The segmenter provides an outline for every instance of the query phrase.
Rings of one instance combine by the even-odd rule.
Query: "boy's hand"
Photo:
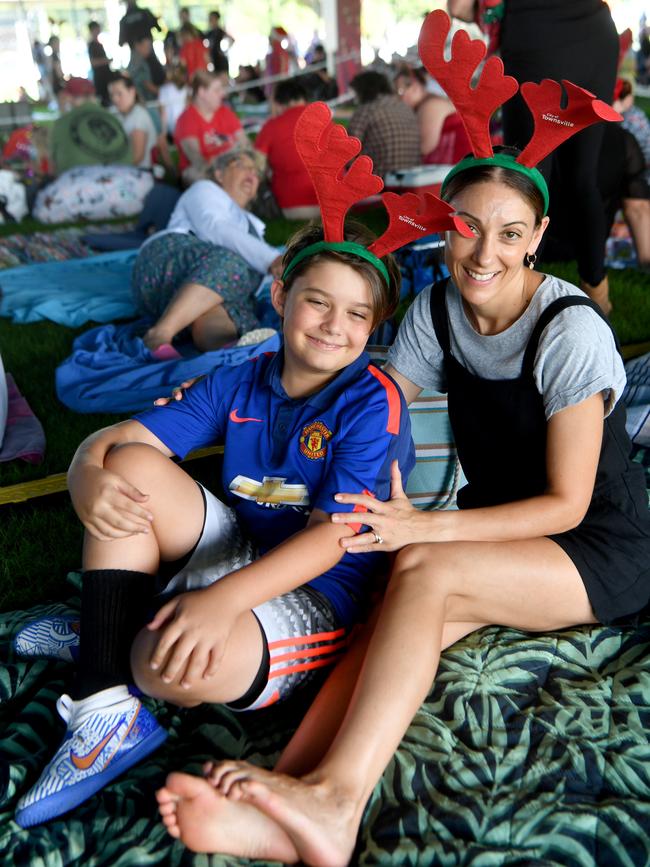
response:
[[[70,485],[70,494],[74,508],[80,520],[91,535],[101,541],[106,541],[149,532],[153,516],[145,506],[150,496],[140,491],[117,474],[96,466],[86,466]]]
[[[216,675],[232,630],[242,611],[234,606],[230,607],[226,596],[215,591],[219,589],[217,584],[210,587],[182,594],[162,606],[147,627],[150,631],[160,630],[160,637],[150,660],[151,669],[160,670],[160,677],[166,684],[176,680],[183,688],[188,689],[198,680]]]
[[[154,402],[154,406],[165,406],[173,400],[178,401],[182,400],[184,395],[184,390],[188,389],[195,383],[204,377],[202,376],[191,378],[181,383],[180,386],[176,387],[172,390],[171,396],[158,398]]]

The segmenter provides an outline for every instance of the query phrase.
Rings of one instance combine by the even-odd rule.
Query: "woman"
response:
[[[500,21],[498,43],[506,74],[513,76],[518,80],[539,82],[543,79],[569,80],[609,103],[613,98],[619,51],[619,40],[609,7],[603,0],[582,0],[578,3],[568,3],[563,0],[545,0],[544,4],[525,0],[504,0],[498,4],[477,0],[448,0],[449,13],[465,20],[471,20],[478,14],[482,23],[488,18],[495,18],[495,5],[499,7]],[[575,250],[581,287],[608,314],[611,310],[604,252],[608,229],[597,180],[597,168],[604,132],[603,124],[596,124],[563,144],[541,168],[550,184],[559,218],[564,202],[555,190],[566,193],[571,202],[573,220],[563,230],[561,241],[568,241]],[[532,121],[523,101],[518,94],[503,106],[504,143],[519,147],[531,137]],[[563,221],[553,219],[556,230]]]
[[[471,149],[460,118],[452,102],[443,94],[438,95],[427,91],[427,75],[423,69],[404,69],[395,79],[395,87],[398,95],[415,113],[419,122],[421,158],[422,164],[454,164]]]
[[[245,145],[247,140],[239,119],[230,108],[222,104],[225,90],[221,78],[209,72],[199,71],[193,77],[191,83],[191,103],[180,116],[177,121],[174,133],[174,139],[179,152],[179,167],[184,183],[189,184],[204,176],[205,171],[213,158],[237,144]]]
[[[136,87],[130,77],[121,73],[115,73],[109,82],[108,89],[111,101],[119,113],[119,118],[131,144],[132,164],[140,168],[152,168],[152,148],[156,145],[158,136],[151,116],[146,108],[139,103]]]
[[[245,210],[257,193],[259,182],[258,168],[253,153],[246,149],[234,148],[214,160],[206,178],[194,184],[180,197],[166,229],[153,236],[144,243],[135,262],[132,280],[135,304],[139,313],[154,319],[155,323],[144,336],[144,342],[151,351],[169,343],[187,327],[196,347],[204,351],[218,348],[257,326],[252,295],[264,274],[278,271],[280,264],[278,250],[263,241],[264,223]]]
[[[445,255],[451,278],[420,294],[408,312],[390,354],[388,371],[400,384],[409,403],[424,386],[445,390],[459,455],[470,483],[458,494],[459,511],[418,512],[405,496],[395,467],[392,498],[385,504],[364,496],[338,495],[339,501],[369,510],[363,519],[370,530],[342,541],[344,549],[361,553],[380,549],[398,552],[382,607],[364,659],[362,647],[347,664],[359,674],[353,694],[350,679],[328,681],[279,764],[282,770],[305,775],[300,780],[232,761],[205,769],[207,780],[173,773],[157,797],[166,827],[192,848],[321,865],[346,865],[351,857],[365,804],[418,708],[430,690],[442,649],[487,623],[544,632],[581,624],[635,622],[650,598],[650,520],[642,469],[631,462],[620,397],[626,379],[612,331],[594,303],[572,285],[531,269],[546,226],[542,176],[535,169],[522,172],[505,152],[488,159],[465,159],[448,174],[441,192],[473,231],[472,239],[448,232]],[[345,523],[350,518],[342,513],[331,518]]]

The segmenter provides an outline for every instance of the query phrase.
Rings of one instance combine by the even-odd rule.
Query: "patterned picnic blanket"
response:
[[[38,232],[31,234],[17,234],[0,238],[0,269],[32,264],[38,262],[62,261],[75,258],[83,258],[95,255],[96,251],[82,241],[81,237],[88,232],[88,225],[80,227],[71,227],[48,232]],[[93,224],[92,229],[97,232],[126,230],[132,227],[133,223],[125,223],[118,226],[109,222],[108,224]]]
[[[585,627],[544,635],[531,635],[504,628],[486,628],[465,638],[444,653],[436,682],[369,801],[352,864],[481,866],[570,865],[574,867],[636,867],[650,863],[650,622],[636,629]],[[164,704],[148,703],[171,736],[159,751],[68,815],[26,832],[12,821],[17,798],[31,785],[62,736],[63,726],[54,709],[56,697],[71,683],[72,666],[59,662],[16,660],[10,638],[27,620],[46,613],[79,611],[76,596],[65,605],[58,604],[0,615],[0,863],[14,867],[176,865],[221,867],[243,863],[232,857],[194,855],[168,836],[157,818],[154,793],[170,769],[198,770],[206,758],[237,756],[271,767],[306,703],[299,696],[288,705],[239,716],[215,705],[183,711]]]

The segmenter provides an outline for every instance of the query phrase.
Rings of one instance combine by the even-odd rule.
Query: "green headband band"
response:
[[[462,160],[446,175],[441,188],[441,196],[444,197],[446,188],[451,179],[462,172],[471,168],[491,165],[515,171],[527,177],[538,189],[542,195],[544,203],[544,215],[547,214],[549,203],[549,194],[548,187],[544,178],[537,168],[531,168],[517,162],[515,157],[509,154],[500,153],[486,158],[467,157]]]
[[[382,261],[365,247],[358,243],[345,241],[341,242],[331,242],[321,241],[312,244],[301,250],[289,263],[285,268],[281,278],[284,281],[287,277],[301,261],[320,252],[327,251],[347,252],[365,260],[374,266],[380,273],[384,279],[387,286],[390,286],[390,280],[387,268]]]

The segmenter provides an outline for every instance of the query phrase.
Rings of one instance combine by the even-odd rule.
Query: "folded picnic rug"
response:
[[[66,326],[77,327],[89,321],[108,322],[135,316],[135,309],[131,297],[130,285],[131,271],[138,251],[126,250],[85,258],[32,264],[0,271],[0,316],[9,317],[15,322],[26,323],[47,319]]]
[[[238,364],[264,351],[277,351],[280,345],[279,334],[274,335],[262,343],[200,353],[188,345],[182,348],[189,355],[163,360],[157,358],[145,347],[141,337],[148,325],[144,320],[119,325],[105,325],[89,330],[74,340],[72,353],[57,369],[55,375],[56,390],[59,400],[72,410],[83,413],[136,411],[150,406],[155,398],[169,394],[171,389],[187,379],[208,373],[220,366]]]
[[[366,809],[352,865],[447,865],[451,867],[552,867],[639,867],[650,863],[650,621],[633,630],[593,625],[539,636],[491,626],[470,635],[444,652],[435,684],[374,791]],[[68,602],[0,615],[0,861],[13,867],[177,865],[192,867],[223,867],[245,863],[233,857],[195,855],[167,836],[157,817],[154,793],[172,768],[197,772],[206,758],[241,757],[271,768],[302,712],[307,695],[256,713],[236,714],[216,705],[184,710],[146,701],[171,735],[161,749],[70,814],[27,831],[12,822],[16,801],[33,783],[61,739],[64,728],[55,711],[55,698],[69,687],[74,671],[68,663],[16,660],[10,638],[26,622],[45,613],[78,612],[78,597]],[[638,457],[650,467],[650,454],[644,450]]]

